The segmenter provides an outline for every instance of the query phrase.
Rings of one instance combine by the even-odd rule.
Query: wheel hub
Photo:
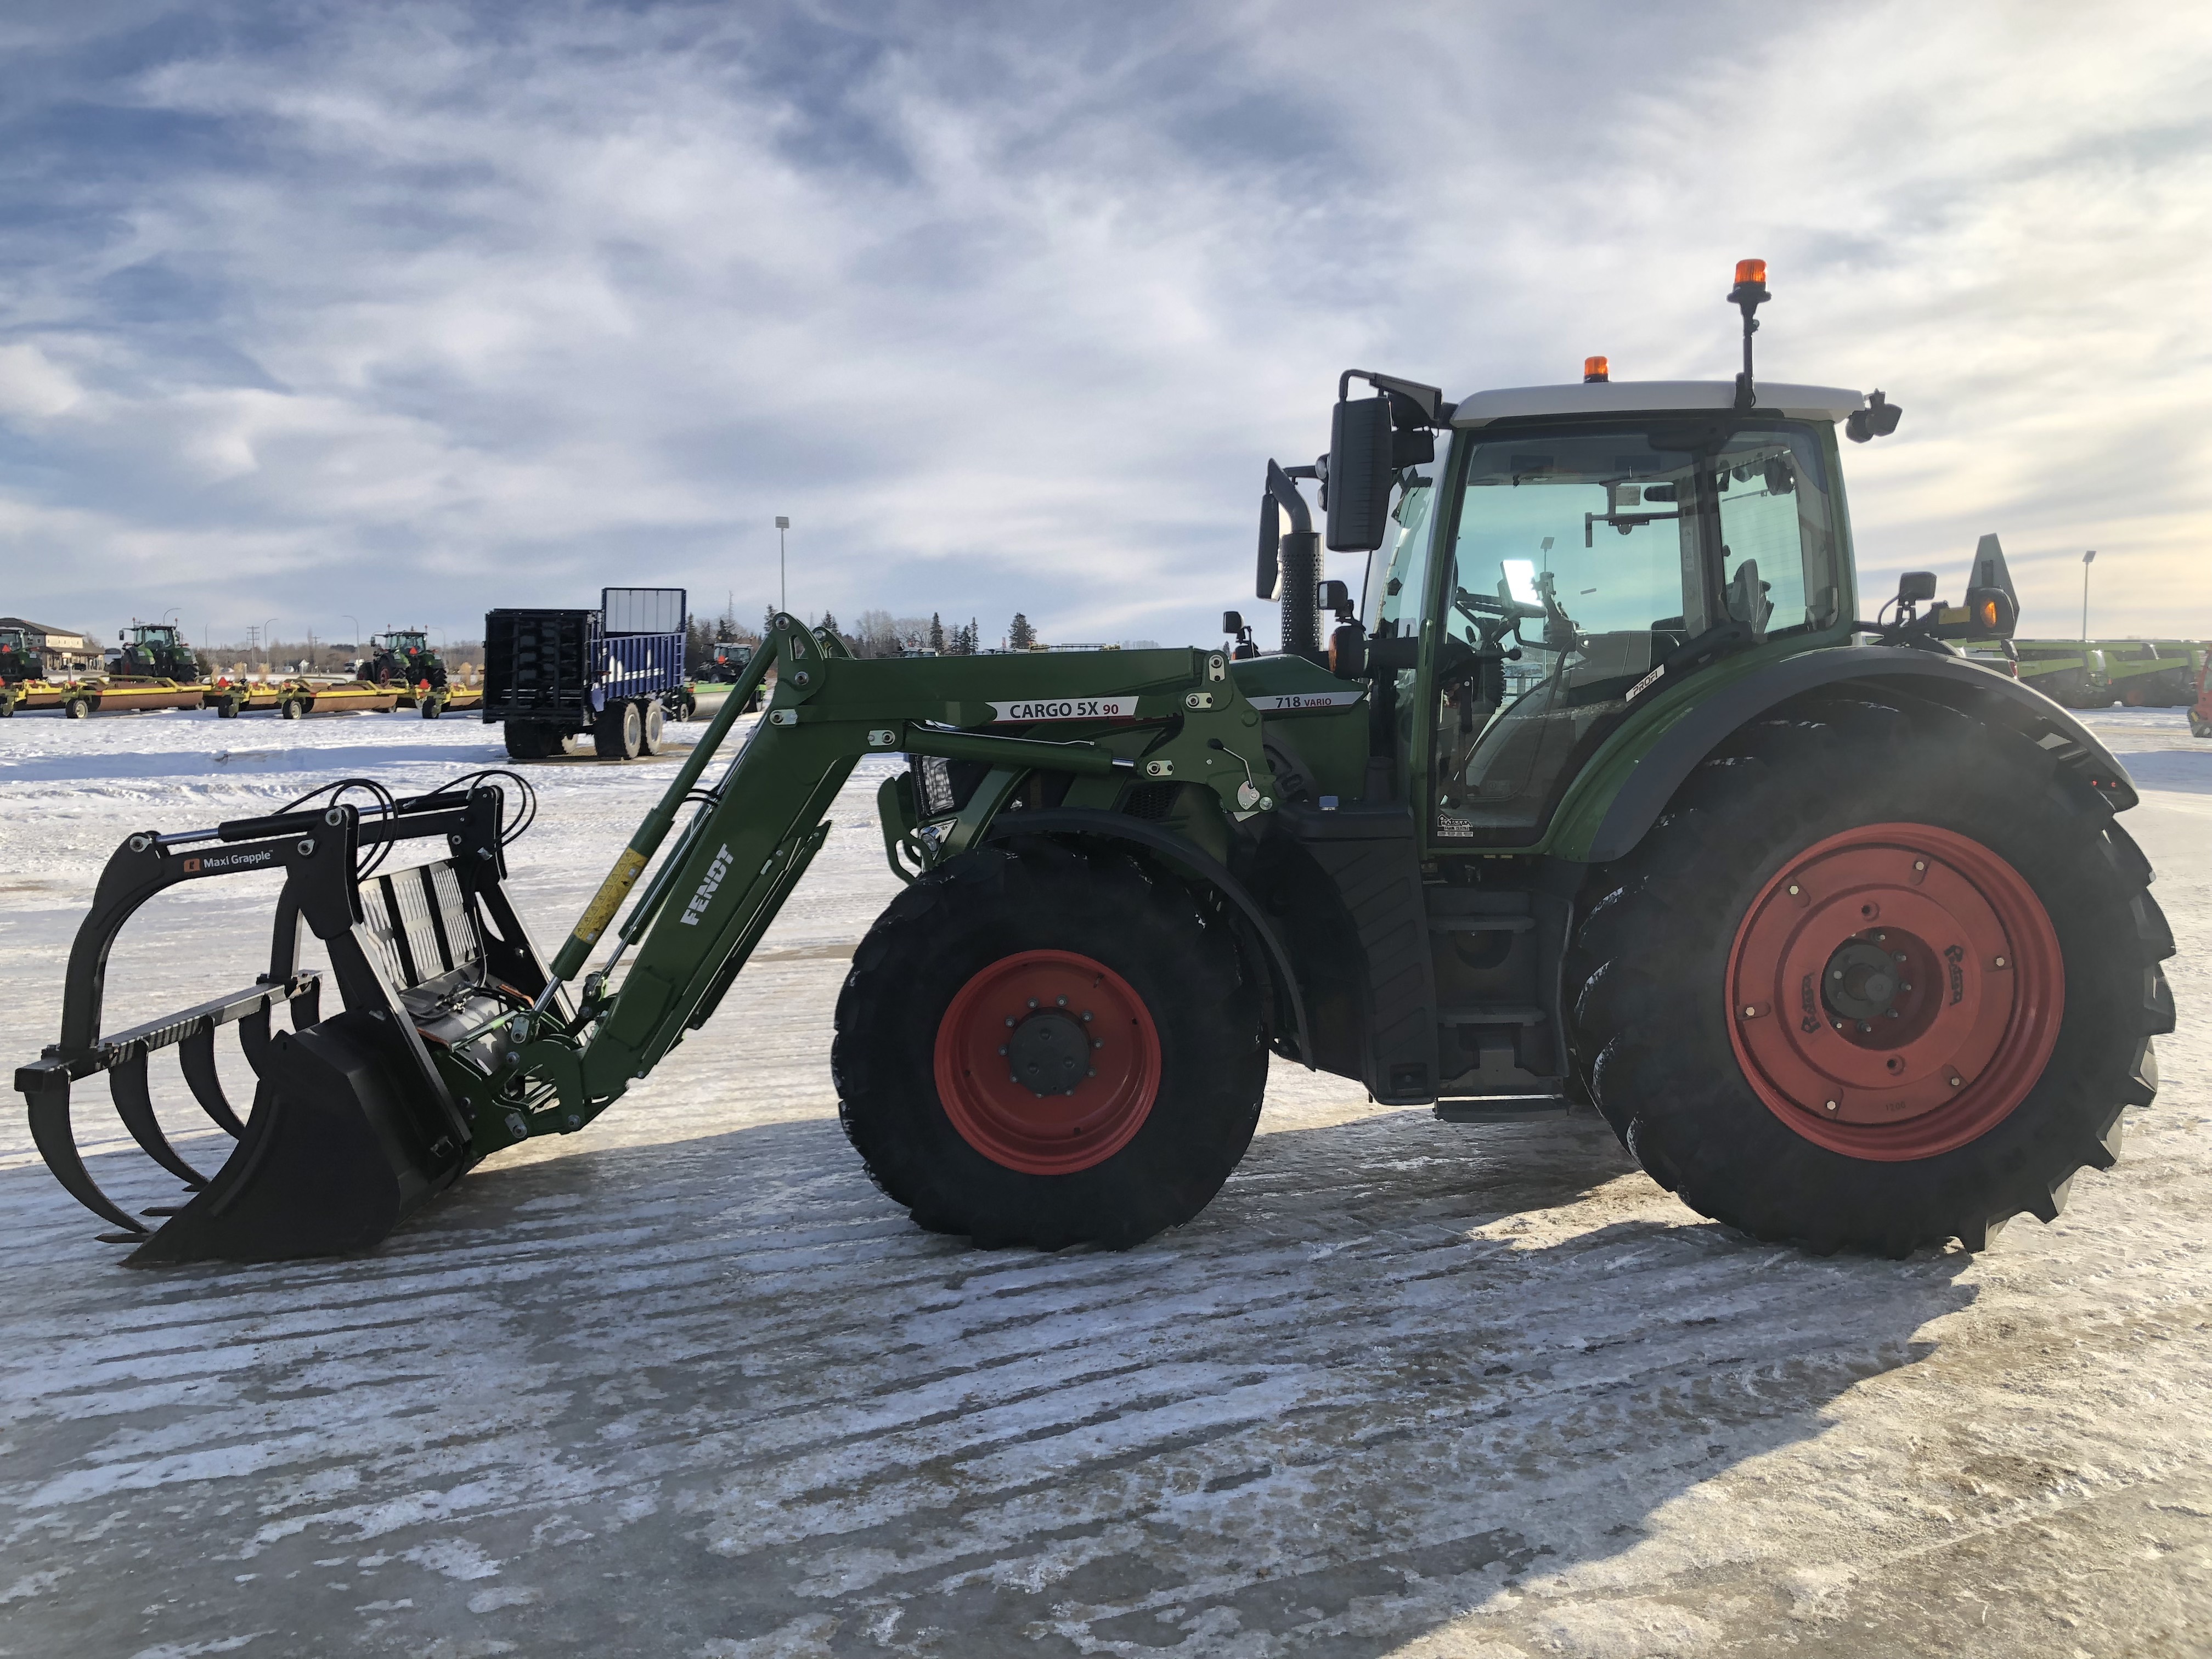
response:
[[[1030,1174],[1066,1174],[1093,1166],[1117,1153],[1142,1128],[1158,1094],[1162,1068],[1158,1032],[1142,999],[1121,976],[1091,957],[1066,951],[1030,951],[1004,957],[975,974],[954,997],[939,1023],[933,1069],[940,1103],[954,1128],[976,1152],[1004,1167]]]
[[[1040,1100],[1049,1094],[1072,1094],[1090,1070],[1091,1042],[1079,1021],[1091,1018],[1091,1010],[1083,1011],[1079,1019],[1056,1010],[1034,1012],[1018,1021],[1006,1046],[1011,1082],[1030,1089]]]
[[[1739,925],[1728,967],[1731,1043],[1754,1091],[1784,1123],[1814,1143],[1855,1157],[1891,1161],[1929,1157],[1967,1143],[2009,1115],[2042,1074],[2063,1016],[2063,976],[2055,933],[2039,898],[2015,870],[1976,841],[1932,826],[1893,823],[1849,831],[1803,850],[1768,884]]]

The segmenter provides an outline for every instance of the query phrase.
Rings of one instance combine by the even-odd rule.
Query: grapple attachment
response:
[[[341,1254],[370,1248],[490,1149],[441,1073],[435,1049],[473,1074],[489,1073],[508,1043],[507,1022],[544,988],[544,972],[502,890],[502,790],[486,783],[359,808],[345,800],[178,835],[133,834],[112,854],[70,952],[60,1042],[15,1074],[41,1156],[70,1193],[118,1229],[102,1240],[137,1245],[128,1263],[141,1266],[200,1260],[268,1261]],[[252,986],[107,1036],[99,1031],[108,952],[124,925],[150,896],[185,881],[276,868],[284,872],[268,970]],[[163,1223],[155,1231],[103,1192],[86,1168],[71,1126],[71,1084],[102,1073],[132,1139],[189,1190],[188,1200],[143,1212]],[[167,1139],[155,1115],[149,1080],[149,1056],[173,1046],[194,1099],[237,1143],[220,1168],[204,1175]],[[233,1024],[257,1080],[250,1112],[242,1117],[226,1097],[214,1060],[216,1032]],[[296,963],[301,927],[322,943],[342,1006],[325,1014],[323,974]],[[399,842],[435,841],[449,856],[379,874],[374,869]],[[291,1029],[271,1029],[280,1004]]]

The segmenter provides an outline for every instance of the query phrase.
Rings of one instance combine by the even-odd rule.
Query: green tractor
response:
[[[1838,439],[1885,436],[1899,413],[1882,395],[1753,380],[1750,347],[1765,268],[1738,267],[1745,367],[1733,381],[1613,383],[1594,359],[1581,382],[1467,396],[1362,369],[1339,380],[1328,453],[1310,466],[1267,465],[1256,586],[1281,606],[1279,650],[1188,649],[868,661],[784,614],[557,950],[540,955],[505,894],[506,854],[529,809],[519,774],[481,774],[416,796],[340,783],[270,817],[130,838],[114,853],[72,954],[60,1041],[16,1073],[46,1161],[140,1262],[311,1255],[365,1248],[493,1151],[585,1127],[709,1018],[830,830],[831,803],[862,759],[905,757],[878,793],[884,854],[903,886],[858,947],[838,1003],[832,1065],[845,1130],[877,1183],[921,1226],[991,1245],[1129,1247],[1203,1210],[1246,1152],[1275,1062],[1322,1069],[1455,1123],[1514,1122],[1594,1108],[1653,1177],[1696,1210],[1760,1238],[1899,1255],[1956,1238],[1977,1250],[2014,1214],[2055,1218],[2076,1170],[2114,1163],[2123,1110],[2154,1097],[2153,1039],[2175,1022],[2160,962],[2173,950],[2143,857],[2117,819],[2136,799],[2122,767],[2063,709],[1948,643],[2010,632],[2005,594],[1978,586],[1948,606],[1917,572],[1875,622],[1861,622]],[[100,968],[126,917],[150,894],[184,882],[280,868],[285,876],[269,969],[251,986],[125,1032],[102,1033]],[[157,1231],[93,1183],[70,1136],[70,1084],[105,1071],[126,1128],[191,1191]],[[201,1103],[242,1145],[205,1175],[164,1141],[146,1101],[149,1052],[174,1042]],[[215,1030],[233,1023],[261,1085],[250,1120],[225,1101],[211,1061]],[[776,688],[747,742],[728,746],[739,708],[774,668]],[[303,925],[329,958],[326,974],[301,963]]]
[[[36,638],[20,627],[0,627],[0,718],[10,717],[27,687],[45,678],[45,665],[41,639]]]
[[[376,686],[397,690],[403,702],[415,707],[424,720],[436,720],[453,699],[448,673],[438,653],[428,643],[426,629],[393,630],[370,637],[371,655],[361,678]]]
[[[194,683],[204,678],[196,654],[183,639],[179,629],[174,624],[135,623],[118,635],[122,647],[114,656],[113,671],[118,678],[168,679],[182,684]]]

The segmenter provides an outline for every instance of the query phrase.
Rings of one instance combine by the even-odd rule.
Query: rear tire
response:
[[[2212,737],[2212,723],[2209,723],[2192,708],[2187,717],[2191,735],[2199,739]]]
[[[2075,1170],[2114,1163],[2124,1107],[2148,1105],[2157,1085],[2152,1038],[2174,1028],[2173,1003],[2158,965],[2174,945],[2148,891],[2149,866],[2102,803],[2021,735],[1942,708],[1890,703],[1871,691],[1856,700],[1807,701],[1742,729],[1702,765],[1634,851],[1593,876],[1570,960],[1575,1061],[1595,1103],[1649,1173],[1698,1211],[1765,1240],[1797,1239],[1819,1254],[1851,1247],[1898,1255],[1956,1237],[1972,1249],[2015,1212],[2055,1220]],[[1864,944],[1876,928],[1838,921],[1841,892],[1886,904],[1894,945],[1918,950],[1906,925],[1922,898],[1950,905],[1927,943],[1944,951],[1954,923],[1970,955],[1927,962],[1936,996],[1892,1028],[1878,1014],[1835,1029],[1881,1030],[1867,1042],[1802,1023],[1835,1025],[1837,1006],[1825,994],[1801,1011],[1792,958],[1771,1005],[1758,1000],[1742,967],[1767,915],[1814,956]],[[1924,1066],[1914,1021],[1950,1021],[1925,1028],[1929,1046],[1948,1029],[1994,1033],[1980,1066],[1942,1056]],[[1850,842],[1849,857],[1894,839],[1893,875],[1838,877],[1822,845]],[[1920,1082],[1833,1083],[1886,1053]],[[2004,973],[1978,959],[1975,927],[2001,918]],[[1813,1059],[1777,1067],[1759,1054],[1762,1042]],[[2063,1006],[2055,1027],[2033,1012],[2039,1000]],[[1807,896],[1792,901],[1781,884],[1802,871]],[[1912,847],[1926,847],[1927,875],[1910,875]]]
[[[521,760],[544,759],[558,753],[562,750],[562,734],[552,727],[537,722],[508,720],[503,724],[503,734],[507,754],[512,758]]]
[[[665,714],[659,699],[647,700],[642,705],[640,740],[640,752],[646,755],[654,755],[661,751]]]
[[[608,704],[595,720],[592,733],[595,753],[599,759],[629,760],[637,757],[642,743],[642,722],[636,702],[626,700]]]
[[[838,1005],[833,1065],[845,1130],[878,1186],[930,1231],[968,1236],[986,1248],[1021,1243],[1051,1250],[1085,1242],[1125,1249],[1194,1217],[1218,1190],[1249,1146],[1268,1071],[1264,998],[1227,921],[1182,883],[1124,854],[1029,839],[964,854],[913,883],[887,908],[859,948]],[[1000,1081],[998,1066],[1062,1066],[1070,1089]],[[992,1038],[1029,1032],[1021,1053],[1001,1060]],[[1070,1037],[1095,1049],[1076,1060],[1060,1054]]]

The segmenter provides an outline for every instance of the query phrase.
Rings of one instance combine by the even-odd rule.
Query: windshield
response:
[[[1548,605],[1552,638],[1522,641],[1547,659],[1565,649],[1589,655],[1590,642],[1626,632],[1691,638],[1731,617],[1765,633],[1827,627],[1836,620],[1835,539],[1821,449],[1808,429],[1743,428],[1717,441],[1711,429],[1683,433],[1643,429],[1506,438],[1471,447],[1455,545],[1455,592],[1500,599],[1503,585],[1522,584],[1521,602]],[[1463,638],[1472,631],[1464,614],[1455,619]]]

